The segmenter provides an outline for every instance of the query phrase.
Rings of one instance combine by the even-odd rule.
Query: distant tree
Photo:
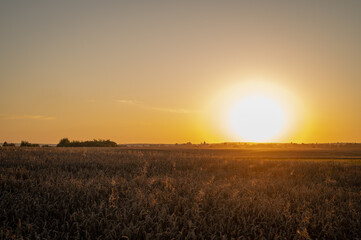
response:
[[[3,144],[3,147],[13,147],[16,145],[13,143],[7,143],[6,140]]]
[[[39,147],[39,144],[34,144],[30,143],[27,141],[21,141],[20,147]]]
[[[68,138],[64,138],[62,139],[61,139],[59,143],[58,142],[57,147],[65,147],[70,145],[70,142]]]
[[[32,144],[27,141],[21,141],[20,147],[31,147]]]

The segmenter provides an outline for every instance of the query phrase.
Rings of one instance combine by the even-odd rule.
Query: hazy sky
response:
[[[213,142],[243,139],[229,139],[220,126],[213,124],[210,116],[218,114],[215,107],[213,114],[210,105],[223,90],[244,82],[250,82],[257,78],[280,87],[299,100],[304,110],[298,115],[299,126],[274,141],[335,142],[340,141],[361,142],[361,0],[289,1],[209,1],[28,1],[2,0],[0,4],[0,141],[17,142],[24,140],[41,143],[57,143],[61,137],[82,140],[97,138],[109,138],[119,143],[150,142],[170,143],[191,141],[197,143],[204,140]]]

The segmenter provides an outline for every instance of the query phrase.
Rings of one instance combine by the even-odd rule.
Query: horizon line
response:
[[[253,145],[260,144],[296,144],[303,145],[301,144],[308,145],[313,144],[317,145],[326,144],[361,144],[361,142],[291,142],[239,142],[234,141],[236,142],[231,141],[227,142],[211,142],[203,141],[205,142],[195,143],[190,141],[186,142],[164,143],[156,143],[142,142],[138,142],[118,143],[114,141],[117,145],[188,145],[207,145],[228,144],[255,144]],[[34,144],[45,145],[56,145],[59,143],[49,143],[31,142],[26,140],[22,140],[22,141],[26,141]],[[0,143],[2,145],[4,142],[18,144],[21,144],[21,142],[17,142],[5,141]],[[109,139],[96,139],[99,140],[111,140]],[[78,141],[83,141],[81,140],[75,140]],[[84,141],[88,141],[90,140],[86,140]]]

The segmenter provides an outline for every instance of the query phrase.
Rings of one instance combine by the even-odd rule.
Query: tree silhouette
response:
[[[21,141],[20,147],[39,147],[39,144],[34,144],[30,143],[27,141]]]
[[[57,147],[65,147],[69,145],[70,143],[69,139],[68,138],[65,138],[61,139],[59,143],[58,142]]]
[[[69,141],[69,139],[68,138],[64,138],[60,140],[60,141],[57,145],[57,147],[116,147],[117,145],[118,144],[114,142],[109,140],[110,139],[106,140],[98,139],[100,140],[95,139],[91,141]]]
[[[3,144],[3,147],[13,147],[16,145],[13,143],[7,143],[6,140]]]

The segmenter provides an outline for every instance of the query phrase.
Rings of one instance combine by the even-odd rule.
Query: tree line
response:
[[[60,140],[60,141],[57,145],[57,147],[116,147],[117,145],[117,143],[110,140],[106,140],[98,139],[100,140],[95,139],[91,141],[71,141],[67,138],[64,138]]]
[[[90,141],[71,141],[67,138],[62,138],[57,145],[57,147],[116,147],[117,143],[108,139],[109,140],[98,139],[100,140],[95,139]],[[40,147],[40,145],[38,144],[34,144],[27,141],[21,141],[20,146],[21,147]],[[6,141],[1,145],[4,147],[14,147],[17,145],[14,143],[7,143]],[[42,145],[42,147],[49,147],[49,145]]]
[[[40,147],[40,145],[38,144],[34,144],[30,143],[27,141],[21,141],[20,146],[21,147]],[[6,141],[1,145],[4,147],[14,147],[17,145],[14,143],[7,143]]]

